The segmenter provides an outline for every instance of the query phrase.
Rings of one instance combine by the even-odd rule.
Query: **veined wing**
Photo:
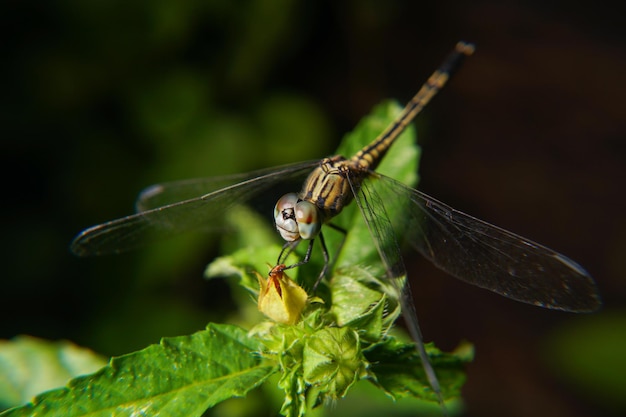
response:
[[[288,181],[298,177],[301,170],[310,171],[319,164],[321,160],[312,160],[257,170],[251,172],[222,176],[186,179],[155,184],[147,187],[139,193],[135,205],[138,213],[184,201],[206,196],[217,191],[237,186],[241,183],[248,183],[258,185],[269,180],[273,184],[282,180]]]
[[[601,304],[597,288],[591,276],[579,265],[565,256],[537,243],[459,211],[417,190],[410,188],[395,180],[372,172],[372,180],[382,184],[376,188],[383,201],[391,201],[395,204],[408,204],[402,218],[392,218],[395,229],[402,231],[399,235],[438,267],[456,277],[471,284],[490,290],[512,299],[547,308],[573,312],[587,312],[597,310]]]
[[[382,182],[367,180],[362,183],[359,189],[353,186],[353,182],[349,181],[357,205],[363,217],[386,271],[388,277],[394,285],[398,293],[402,312],[406,326],[414,342],[428,380],[440,405],[445,409],[443,398],[439,382],[425,349],[423,339],[411,293],[405,267],[401,255],[396,232],[390,216],[397,216],[405,211],[401,205],[391,206],[397,202],[402,203],[396,199],[385,199],[378,191]],[[389,202],[389,212],[385,205],[384,201]],[[402,230],[397,230],[397,233],[402,233]]]
[[[71,251],[80,256],[100,255],[123,252],[140,247],[150,241],[162,240],[189,231],[205,231],[218,230],[224,225],[220,220],[226,210],[233,205],[243,203],[270,189],[278,183],[305,176],[320,161],[310,161],[285,166],[230,176],[180,181],[151,186],[141,193],[137,203],[138,213],[89,228],[80,233],[71,243]]]

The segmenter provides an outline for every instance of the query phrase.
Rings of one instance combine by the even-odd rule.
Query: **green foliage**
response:
[[[210,324],[207,329],[189,336],[162,339],[160,345],[152,345],[141,351],[112,359],[109,364],[96,373],[74,379],[66,387],[41,394],[26,406],[7,411],[3,416],[27,416],[34,415],[83,416],[136,415],[139,410],[146,415],[199,416],[208,408],[228,398],[242,396],[262,382],[275,370],[272,366],[262,365],[257,353],[260,348],[258,341],[248,337],[243,329],[230,325]]]
[[[388,284],[376,278],[360,267],[342,268],[331,280],[330,293],[322,299],[313,300],[305,311],[301,320],[295,327],[265,321],[254,327],[250,332],[263,341],[265,348],[263,354],[268,360],[279,365],[281,377],[278,385],[284,392],[285,401],[280,412],[287,417],[303,416],[308,408],[332,402],[343,397],[361,380],[368,380],[380,388],[390,397],[396,399],[411,397],[436,402],[436,398],[422,369],[422,365],[413,343],[400,340],[388,333],[394,320],[399,314],[398,301],[384,291]],[[464,364],[472,359],[472,349],[465,345],[453,354],[444,353],[430,345],[427,350],[439,377],[443,394],[446,400],[458,397],[465,379],[463,371]],[[242,278],[242,282],[249,281],[249,266],[233,264],[242,257],[238,252],[230,256],[218,259],[214,263],[222,266],[218,269],[208,268],[223,273],[229,271]]]
[[[611,310],[601,314],[577,317],[562,325],[549,335],[545,344],[545,358],[548,365],[559,379],[575,390],[579,396],[595,400],[602,409],[606,409],[610,414],[623,415],[626,411],[626,398],[624,394],[624,376],[626,372],[626,360],[624,354],[626,350],[626,310]]]
[[[5,409],[12,406],[25,403],[35,394],[63,385],[72,378],[93,372],[105,365],[107,360],[88,350],[77,346],[68,341],[52,342],[26,336],[20,336],[8,341],[0,341],[0,409]]]
[[[344,398],[361,381],[369,381],[392,399],[413,398],[436,402],[414,345],[390,334],[393,323],[400,314],[398,285],[388,281],[374,244],[357,209],[349,205],[337,220],[349,232],[341,256],[329,278],[309,300],[299,321],[294,326],[276,323],[261,317],[258,313],[241,315],[237,320],[242,326],[210,323],[206,330],[187,336],[162,339],[161,343],[134,353],[114,358],[96,373],[72,379],[66,387],[40,394],[27,405],[7,411],[3,416],[40,415],[127,415],[200,416],[208,409],[229,398],[243,396],[262,384],[272,375],[276,375],[278,388],[283,392],[280,412],[287,417],[303,416],[315,407]],[[258,221],[258,216],[243,208],[236,208],[227,219],[237,230],[224,243],[231,254],[217,259],[208,266],[206,274],[209,278],[235,276],[240,278],[236,287],[246,289],[245,296],[238,298],[242,311],[249,312],[257,308],[250,295],[258,296],[257,270],[264,275],[280,250],[275,233]],[[464,381],[463,364],[471,359],[471,349],[465,348],[449,355],[429,345],[428,353],[439,376],[444,400],[456,398]],[[409,128],[387,157],[380,170],[410,184],[414,183],[417,157],[413,130]],[[399,107],[393,103],[380,106],[345,139],[340,151],[348,155],[378,134],[398,112]],[[287,271],[298,275],[300,284],[306,288],[318,275],[321,261],[318,253],[308,267]],[[331,251],[339,246],[340,236],[329,236]],[[402,206],[387,208],[389,216],[401,215]]]

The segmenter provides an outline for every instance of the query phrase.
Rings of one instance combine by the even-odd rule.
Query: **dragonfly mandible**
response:
[[[325,265],[320,277],[327,272],[329,257],[321,232],[322,224],[328,224],[351,200],[355,201],[365,220],[390,278],[405,276],[397,237],[401,238],[441,269],[464,281],[519,301],[551,309],[575,312],[589,312],[600,308],[601,302],[595,282],[580,265],[563,255],[535,242],[461,212],[423,193],[375,171],[378,163],[395,140],[446,82],[465,56],[472,54],[474,45],[459,42],[453,51],[406,106],[397,119],[370,144],[349,159],[340,156],[288,165],[237,175],[204,179],[195,179],[154,185],[141,192],[137,205],[138,213],[86,229],[72,241],[71,250],[79,256],[99,255],[123,252],[144,245],[147,241],[166,238],[183,232],[214,229],[228,209],[265,193],[279,183],[308,176],[300,194],[287,194],[276,204],[275,219],[277,228],[287,242],[275,265],[283,264],[287,254],[302,240],[310,240],[309,246],[303,260],[286,268],[300,265],[309,260],[313,239],[319,237],[325,257]],[[418,347],[433,389],[438,392],[437,380],[425,354],[413,304],[407,294],[400,298],[407,326]],[[385,213],[384,200],[407,205],[406,216],[400,219],[390,219]],[[402,232],[402,236],[396,236],[392,223]],[[374,189],[369,182],[380,183],[381,187]]]

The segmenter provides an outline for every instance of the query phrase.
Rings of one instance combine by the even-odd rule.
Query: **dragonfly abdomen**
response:
[[[447,82],[450,77],[460,65],[465,57],[473,54],[474,50],[474,45],[463,42],[458,42],[453,51],[439,68],[431,75],[427,81],[405,107],[395,122],[388,126],[377,138],[354,155],[350,161],[353,165],[363,171],[368,170],[375,170],[382,159],[392,144],[412,121]]]

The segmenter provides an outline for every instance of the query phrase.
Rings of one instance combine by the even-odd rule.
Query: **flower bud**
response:
[[[288,324],[294,324],[298,321],[305,306],[308,297],[307,293],[284,273],[285,265],[278,265],[271,270],[267,280],[257,273],[260,289],[258,300],[258,309],[269,318],[279,323]]]

